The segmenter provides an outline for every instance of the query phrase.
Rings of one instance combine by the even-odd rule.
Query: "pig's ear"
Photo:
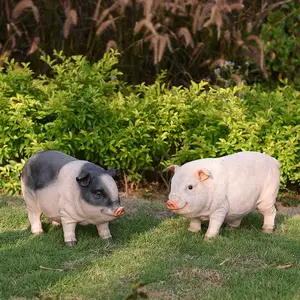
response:
[[[175,173],[179,170],[180,166],[176,165],[172,165],[170,166],[169,166],[165,169],[168,171],[173,171]]]
[[[81,172],[78,176],[77,178],[76,176],[76,180],[81,186],[85,187],[89,185],[91,181],[91,177],[89,173],[87,172]]]
[[[210,176],[211,178],[211,173],[206,169],[199,169],[197,172],[197,173],[199,177],[200,181],[203,181],[207,180]]]
[[[170,171],[174,171],[175,174],[179,169],[181,167],[177,165],[171,165],[167,167],[166,170]]]
[[[120,171],[115,169],[110,169],[106,171],[106,173],[113,177],[118,176],[120,175]]]

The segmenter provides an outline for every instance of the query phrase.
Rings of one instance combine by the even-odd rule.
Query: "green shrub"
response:
[[[261,37],[265,44],[266,67],[269,73],[274,79],[281,80],[286,79],[293,84],[299,89],[300,87],[300,40],[300,7],[296,0],[285,4],[279,9],[271,11],[268,15],[267,23],[266,21],[262,27]]]
[[[207,92],[197,95],[197,89],[192,92],[197,96],[190,100],[185,129],[182,133],[184,137],[182,146],[170,160],[163,162],[165,166],[172,163],[181,164],[190,160],[206,157],[216,157],[241,151],[252,151],[265,152],[278,159],[281,164],[282,184],[290,182],[299,184],[300,174],[300,93],[288,86],[269,92],[265,92],[258,86],[244,88],[222,89],[217,90],[211,89]],[[236,95],[242,92],[240,98]]]
[[[97,62],[91,64],[85,57],[79,56],[67,58],[61,53],[54,52],[54,60],[47,56],[41,59],[51,67],[51,76],[42,75],[35,79],[27,64],[23,64],[23,68],[19,68],[14,61],[7,61],[7,70],[0,73],[0,188],[7,193],[20,192],[19,177],[24,161],[39,149],[57,149],[81,159],[87,159],[106,168],[114,167],[120,169],[126,182],[139,183],[145,178],[148,172],[153,172],[166,181],[164,168],[171,163],[181,164],[191,160],[206,157],[216,157],[237,152],[241,150],[264,151],[279,159],[282,166],[282,182],[284,186],[289,181],[299,185],[300,177],[299,165],[300,149],[300,93],[289,86],[266,92],[259,85],[251,87],[243,86],[217,89],[209,86],[206,82],[192,83],[189,88],[179,87],[168,88],[162,83],[165,73],[161,74],[154,84],[130,86],[119,79],[121,73],[115,68],[118,53],[112,51]]]

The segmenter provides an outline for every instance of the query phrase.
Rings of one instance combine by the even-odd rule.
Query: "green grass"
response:
[[[143,282],[148,284],[141,289],[147,293],[150,299],[300,299],[300,216],[291,217],[282,215],[277,216],[277,227],[274,234],[261,233],[262,218],[258,213],[254,213],[245,218],[241,229],[236,231],[222,230],[221,237],[212,242],[203,242],[203,233],[191,233],[187,231],[188,221],[181,217],[170,215],[166,210],[163,203],[136,200],[126,201],[128,212],[125,216],[110,223],[114,239],[111,243],[103,241],[97,236],[96,226],[78,226],[77,234],[78,240],[77,246],[71,249],[64,246],[62,229],[43,222],[45,233],[39,236],[31,236],[26,212],[22,199],[9,197],[0,197],[0,299],[12,299],[16,298],[33,299],[123,299],[131,293],[130,282]],[[279,266],[293,265],[289,268],[280,270]],[[43,269],[39,266],[47,267],[53,269]]]

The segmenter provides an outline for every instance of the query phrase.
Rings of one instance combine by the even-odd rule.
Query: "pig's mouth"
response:
[[[187,204],[187,202],[185,202],[184,206],[180,207],[178,206],[177,202],[176,202],[173,200],[169,200],[166,202],[167,204],[168,209],[175,211],[173,210],[180,210],[184,208]]]

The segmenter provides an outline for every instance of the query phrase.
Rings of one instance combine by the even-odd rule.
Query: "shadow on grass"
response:
[[[262,231],[263,223],[263,215],[260,213],[255,211],[250,213],[243,218],[240,228],[236,230],[247,230]],[[275,230],[281,226],[287,216],[283,214],[277,214],[275,222]],[[201,224],[202,231],[203,233],[203,237],[208,228],[209,222],[210,221],[202,221]],[[221,235],[230,230],[226,230],[226,223],[224,222],[221,227],[220,234]],[[177,214],[172,217],[179,218],[180,218]],[[186,225],[186,230],[188,227],[188,225]]]
[[[76,231],[78,242],[74,248],[69,248],[64,245],[63,238],[63,231],[61,226],[54,226],[47,223],[43,222],[44,233],[37,236],[30,234],[30,228],[22,230],[11,230],[0,233],[0,254],[1,258],[0,263],[0,299],[9,299],[12,297],[19,297],[32,298],[36,293],[40,294],[64,278],[74,272],[81,272],[90,267],[93,263],[101,258],[112,254],[130,243],[131,239],[144,233],[158,226],[162,220],[154,217],[143,214],[128,215],[110,222],[110,227],[113,237],[112,241],[101,240],[98,235],[97,229],[95,225],[82,226],[78,225]],[[44,267],[49,269],[40,268]]]
[[[255,212],[250,213],[244,217],[241,224],[240,229],[245,229],[250,230],[261,231],[263,226],[263,215],[260,213],[255,211]],[[275,230],[282,224],[285,218],[286,217],[282,214],[277,214],[275,221]]]

